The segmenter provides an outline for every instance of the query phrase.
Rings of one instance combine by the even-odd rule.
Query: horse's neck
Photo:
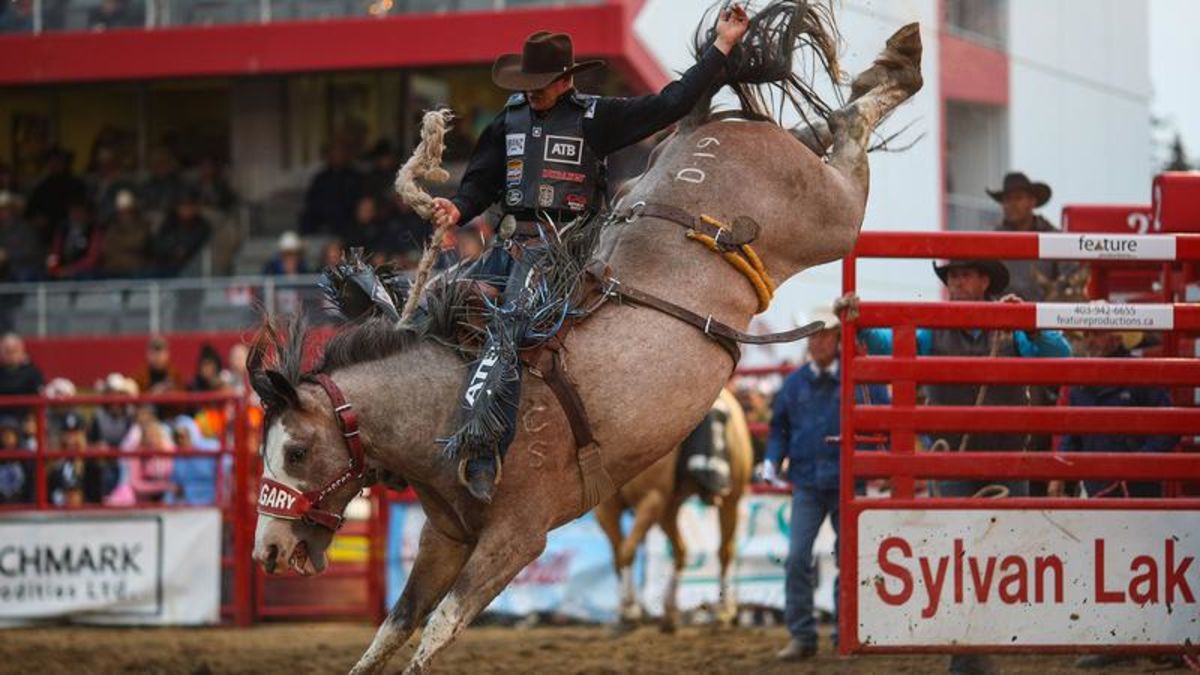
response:
[[[436,438],[445,431],[458,404],[458,389],[461,384],[463,363],[451,349],[426,340],[409,349],[380,360],[350,366],[333,374],[349,402],[355,406],[366,442],[369,459],[400,473],[407,478],[420,480],[422,476],[437,475],[438,469]]]

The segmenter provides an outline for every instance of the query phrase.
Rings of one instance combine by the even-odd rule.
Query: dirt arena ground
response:
[[[640,674],[699,673],[780,674],[784,673],[909,674],[946,672],[944,656],[838,658],[824,646],[816,659],[800,664],[779,664],[771,658],[787,637],[781,628],[719,630],[687,627],[672,637],[648,626],[617,638],[603,627],[538,628],[534,629],[473,627],[437,661],[436,673]],[[345,673],[369,642],[374,629],[359,623],[270,624],[246,629],[220,628],[187,630],[59,627],[0,631],[0,672],[45,675],[60,673],[216,674],[223,673]],[[1072,657],[1012,656],[998,659],[1004,673],[1036,675],[1073,672]],[[1103,670],[1105,674],[1158,672],[1168,668],[1143,659],[1125,668]],[[389,672],[400,672],[412,646],[395,658]]]

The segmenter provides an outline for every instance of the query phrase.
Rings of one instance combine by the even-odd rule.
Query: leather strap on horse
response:
[[[640,217],[652,217],[670,221],[687,228],[686,238],[702,243],[713,252],[718,254],[750,282],[758,300],[758,313],[767,309],[777,286],[769,275],[760,257],[750,244],[758,237],[760,227],[753,219],[743,216],[736,218],[731,225],[705,214],[695,216],[686,210],[678,207],[656,203],[638,202],[625,212],[616,214],[616,218],[630,223]]]
[[[603,463],[583,402],[574,383],[567,374],[562,354],[564,347],[557,337],[547,342],[542,348],[522,354],[522,359],[534,374],[542,378],[554,394],[566,416],[576,445],[577,461],[580,468],[583,487],[583,508],[589,510],[598,504],[601,499],[615,490],[615,486]]]

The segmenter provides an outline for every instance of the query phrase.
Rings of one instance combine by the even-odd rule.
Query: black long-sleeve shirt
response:
[[[631,98],[601,97],[596,102],[594,115],[583,120],[584,140],[600,158],[644,139],[680,120],[692,110],[705,92],[720,76],[726,62],[726,56],[714,47],[710,47],[696,64],[657,94]],[[502,197],[506,173],[505,115],[502,111],[482,133],[475,147],[457,194],[452,200],[461,212],[460,224],[466,224]],[[570,105],[561,97],[558,105]]]

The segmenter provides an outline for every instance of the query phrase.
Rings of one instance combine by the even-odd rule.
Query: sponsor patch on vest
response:
[[[552,206],[554,202],[554,198],[555,194],[553,186],[547,185],[539,185],[538,200],[539,206],[545,208]]]
[[[580,183],[584,183],[587,178],[585,174],[576,172],[563,171],[555,169],[544,169],[541,175],[543,179]]]
[[[573,211],[584,211],[587,207],[588,201],[586,197],[579,195],[568,195],[566,198],[566,202],[569,209]]]
[[[578,165],[582,164],[583,142],[582,138],[547,135],[545,142],[545,150],[544,157],[545,161]]]
[[[507,165],[506,181],[510,188],[517,186],[522,182],[523,176],[524,160],[508,160]]]
[[[535,138],[542,138],[542,127],[537,126],[532,128],[531,135]]]
[[[525,134],[506,134],[507,156],[520,156],[525,154],[525,150],[526,138]]]
[[[523,201],[523,194],[521,190],[515,189],[511,189],[506,192],[505,203],[509,206],[517,206]]]
[[[595,117],[596,109],[598,98],[591,98],[588,102],[587,109],[585,113],[585,119],[592,119]]]

